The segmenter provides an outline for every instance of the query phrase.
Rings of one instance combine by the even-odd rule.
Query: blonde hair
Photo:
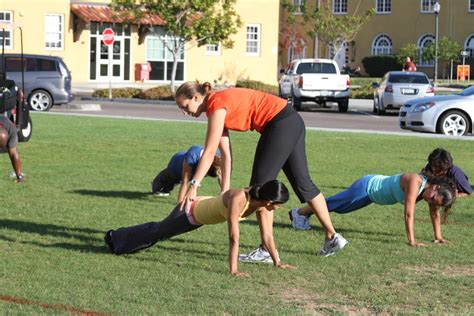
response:
[[[190,81],[183,83],[177,90],[175,96],[176,101],[178,98],[191,99],[194,95],[198,93],[202,95],[202,96],[206,96],[209,92],[211,89],[211,84],[208,82],[200,83],[197,81]]]

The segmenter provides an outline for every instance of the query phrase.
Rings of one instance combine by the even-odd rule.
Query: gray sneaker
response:
[[[323,248],[319,251],[318,255],[327,257],[333,255],[337,252],[343,249],[348,243],[348,242],[343,236],[338,233],[336,233],[333,237],[333,238],[329,240],[325,240]]]
[[[251,263],[273,263],[273,261],[269,253],[261,246],[258,247],[258,248],[246,254],[239,254],[239,260],[240,262]]]
[[[289,216],[292,223],[292,227],[296,230],[309,230],[311,229],[309,216],[307,217],[298,213],[298,208],[292,208],[289,212]]]

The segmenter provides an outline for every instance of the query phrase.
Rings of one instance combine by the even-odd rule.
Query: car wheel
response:
[[[380,105],[384,102],[379,98],[377,103],[376,112],[377,115],[384,115],[386,112],[384,108],[382,111],[382,105]]]
[[[377,113],[377,97],[374,96],[373,103],[373,113],[377,114],[375,113]]]
[[[343,99],[345,100],[338,101],[338,108],[339,112],[343,113],[348,111],[349,100],[347,99]]]
[[[470,129],[470,123],[467,116],[463,113],[459,111],[451,111],[442,115],[438,122],[438,132],[450,136],[460,136],[464,135],[468,133]]]
[[[301,98],[295,96],[292,90],[291,97],[292,104],[296,111],[301,111],[302,109],[302,105]]]
[[[29,100],[28,104],[29,104],[31,110],[38,111],[49,111],[51,108],[53,104],[53,100],[51,96],[47,91],[43,90],[36,90],[30,94]]]
[[[18,131],[18,138],[19,142],[28,142],[30,139],[32,135],[32,132],[33,126],[31,118],[29,116],[28,121],[26,128],[19,130]]]

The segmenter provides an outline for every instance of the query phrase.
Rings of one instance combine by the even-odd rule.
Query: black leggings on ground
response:
[[[277,178],[279,171],[283,170],[298,197],[301,202],[307,202],[317,196],[320,192],[316,185],[312,181],[309,175],[305,144],[305,126],[301,116],[290,106],[288,105],[267,124],[262,131],[256,150],[254,160],[250,185],[261,184]]]
[[[178,205],[165,219],[160,222],[151,222],[129,227],[123,227],[112,231],[111,239],[113,251],[116,254],[121,254],[130,253],[150,247],[159,241],[161,241],[199,228],[202,225],[194,225],[190,223],[184,211],[180,211],[180,205]]]

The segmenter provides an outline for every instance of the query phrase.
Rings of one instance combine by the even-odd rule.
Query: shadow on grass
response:
[[[86,195],[102,197],[107,197],[118,198],[118,197],[135,200],[136,199],[142,199],[146,197],[151,196],[151,192],[129,191],[113,191],[115,190],[109,191],[91,190],[85,189],[81,189],[77,190],[74,190],[70,192],[82,195]]]

